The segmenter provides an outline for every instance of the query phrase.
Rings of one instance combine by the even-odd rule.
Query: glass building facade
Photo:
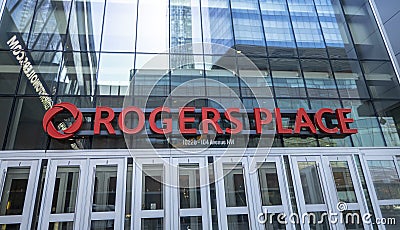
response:
[[[258,214],[267,209],[273,214],[312,213],[320,220],[328,210],[336,211],[336,204],[343,201],[347,206],[345,213],[371,214],[373,223],[384,218],[400,220],[400,94],[399,75],[375,18],[374,10],[368,0],[66,0],[3,0],[1,6],[0,37],[0,168],[3,173],[0,177],[0,227],[4,229],[269,229],[398,229],[400,224],[334,223],[280,223],[275,216],[262,224]],[[134,139],[130,149],[138,153],[135,158],[128,153],[126,140],[123,135],[93,135],[94,109],[99,106],[122,108],[133,81],[136,89],[144,89],[161,76],[150,95],[139,95],[135,100],[144,102],[147,109],[153,109],[163,105],[172,91],[180,85],[194,79],[205,79],[218,81],[232,89],[246,109],[258,107],[256,100],[247,88],[272,90],[265,97],[284,112],[284,127],[294,127],[297,109],[304,108],[312,115],[321,108],[351,108],[352,128],[359,129],[357,134],[332,136],[319,134],[275,135],[271,149],[260,150],[271,155],[253,164],[248,152],[261,144],[259,135],[251,132],[244,154],[231,153],[227,159],[216,160],[226,146],[212,146],[202,154],[175,154],[168,138],[152,133],[149,126]],[[84,111],[83,131],[71,139],[59,140],[49,137],[42,126],[42,120],[51,103],[71,102]],[[218,95],[216,100],[202,99],[191,101],[188,105],[198,108],[207,107],[221,108],[221,104],[230,104],[231,95]],[[242,65],[243,55],[259,70],[251,82],[243,83],[236,73],[253,74],[253,66]],[[153,149],[147,149],[148,143],[160,150],[158,159],[151,158]],[[74,122],[69,117],[62,117],[67,126]],[[245,128],[254,130],[254,124],[248,123]],[[148,62],[160,58],[156,65]],[[177,186],[167,186],[177,180]],[[220,66],[229,66],[230,72]],[[202,87],[193,87],[194,92]],[[334,119],[330,124],[338,125]]]

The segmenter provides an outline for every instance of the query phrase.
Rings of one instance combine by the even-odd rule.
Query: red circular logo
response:
[[[83,116],[81,112],[76,106],[70,103],[65,102],[54,105],[52,108],[47,111],[43,119],[43,127],[45,131],[46,132],[52,137],[56,139],[63,139],[72,137],[80,128],[82,124],[83,120]],[[71,126],[65,129],[60,132],[56,129],[52,121],[53,118],[59,113],[64,110],[64,109],[69,111],[72,115],[74,117],[75,121]]]

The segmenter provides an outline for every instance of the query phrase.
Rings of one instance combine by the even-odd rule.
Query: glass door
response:
[[[372,229],[372,226],[362,222],[362,216],[368,212],[367,204],[364,198],[363,189],[360,181],[356,165],[352,156],[327,156],[322,158],[327,182],[327,186],[330,192],[330,197],[329,201],[331,202],[332,211],[343,215],[343,221],[338,221],[335,225],[341,228],[348,229]],[[353,221],[352,217],[360,218],[359,220],[355,219]]]
[[[47,172],[46,182],[45,183],[46,189],[43,195],[41,211],[41,216],[39,222],[39,229],[79,229],[81,218],[77,218],[84,215],[83,206],[84,200],[81,198],[85,196],[87,181],[87,167],[86,160],[50,160]]]
[[[299,218],[298,220],[303,229],[307,230],[311,229],[324,230],[330,229],[327,217],[324,213],[328,213],[330,209],[333,210],[328,203],[329,199],[329,195],[326,193],[327,189],[321,162],[321,158],[318,156],[309,156],[307,157],[292,157],[291,160],[297,200],[299,208]]]
[[[0,193],[1,197],[0,204],[0,229],[30,229],[32,219],[34,202],[36,193],[36,187],[38,182],[39,172],[39,161],[0,161]]]
[[[43,195],[39,225],[39,229],[63,230],[76,229],[91,229],[102,230],[119,229],[123,228],[124,217],[125,184],[126,159],[99,159],[86,160],[50,160],[47,172],[45,185],[46,189]]]
[[[207,162],[207,158],[178,158],[173,160],[171,170],[171,181],[175,184],[171,184],[172,193],[171,191],[172,198],[179,197],[179,202],[173,202],[172,209],[172,221],[175,229],[187,230],[188,229],[195,230],[208,229],[212,229],[209,182]],[[179,228],[175,226],[181,226]]]
[[[296,196],[299,208],[299,222],[303,229],[319,229],[323,230],[328,229],[369,229],[372,227],[362,222],[362,216],[368,212],[364,196],[357,169],[352,157],[343,155],[344,156],[322,156],[292,157],[291,160],[295,185]]]
[[[254,212],[252,208],[249,208],[249,203],[251,206],[253,202],[247,200],[248,195],[252,189],[249,182],[250,178],[248,171],[248,162],[246,157],[227,157],[218,159],[215,163],[216,186],[216,190],[219,212],[218,210],[219,229],[240,230],[253,229],[257,229],[256,218],[258,213]]]
[[[254,162],[250,166],[250,176],[253,189],[251,190],[256,206],[256,210],[258,214],[258,219],[257,220],[260,225],[260,229],[271,230],[279,229],[277,230],[294,229],[294,226],[286,220],[280,218],[278,222],[279,215],[289,217],[291,209],[285,169],[282,161],[282,157],[268,156],[266,159],[264,158],[257,160],[257,158],[250,158]]]
[[[166,186],[169,182],[169,176],[165,176],[169,174],[169,159],[163,159],[155,157],[155,158],[136,159],[134,180],[135,182],[133,190],[134,192],[132,209],[133,219],[132,223],[133,229],[151,230],[155,229],[159,230],[166,229],[174,229],[169,226],[169,212],[165,212],[165,210],[169,210],[172,202],[171,202],[169,191]]]
[[[84,224],[84,229],[89,229],[89,225],[91,230],[101,230],[122,229],[124,225],[124,221],[126,189],[126,172],[127,164],[126,159],[103,159],[99,160],[90,160],[88,174],[89,172],[87,188],[92,188],[88,192],[85,198],[86,202],[85,207],[86,216]]]

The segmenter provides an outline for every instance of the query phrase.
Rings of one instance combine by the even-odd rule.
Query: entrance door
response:
[[[1,161],[0,166],[0,193],[1,197],[0,204],[0,229],[30,229],[32,219],[34,202],[36,193],[36,188],[38,181],[39,171],[39,165],[38,161]]]
[[[136,159],[136,176],[134,187],[135,194],[133,210],[134,219],[133,223],[134,229],[178,229],[185,230],[190,229],[195,230],[208,229],[212,229],[209,182],[207,162],[205,158],[158,158]]]
[[[50,160],[47,172],[45,185],[46,189],[43,195],[42,206],[39,229],[121,229],[123,225],[124,202],[125,196],[125,172],[126,164],[125,159],[117,159],[99,160]]]
[[[291,162],[293,173],[297,201],[299,208],[299,222],[303,229],[370,229],[368,225],[363,226],[361,219],[362,215],[366,213],[366,207],[361,185],[354,162],[350,156],[320,157],[322,156],[309,156],[305,157],[292,157]],[[357,215],[360,221],[353,221],[350,215]],[[328,213],[336,213],[339,215],[330,218]],[[340,216],[345,217],[341,221]]]
[[[172,198],[178,197],[179,202],[173,202],[172,209],[172,222],[174,226],[180,226],[180,228],[175,227],[172,229],[178,229],[185,230],[189,229],[193,230],[212,229],[210,200],[209,177],[208,175],[207,158],[177,158],[173,159],[171,173],[171,181],[176,183],[171,185],[172,193],[171,191]]]
[[[237,230],[256,229],[258,225],[256,221],[257,213],[248,205],[252,205],[252,201],[247,200],[251,190],[249,170],[247,158],[237,157],[227,157],[225,158],[221,158],[215,162],[216,190],[217,194],[219,229]]]

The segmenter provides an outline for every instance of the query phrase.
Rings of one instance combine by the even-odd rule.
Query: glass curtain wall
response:
[[[331,138],[323,135],[309,135],[302,138],[289,136],[277,136],[275,146],[400,146],[399,83],[371,9],[367,0],[161,0],[136,0],[132,1],[110,0],[75,0],[71,1],[55,0],[4,0],[0,26],[0,101],[3,112],[0,116],[0,141],[2,149],[75,149],[98,148],[126,148],[123,136],[80,136],[75,139],[59,141],[49,138],[42,129],[41,121],[50,103],[71,102],[82,108],[93,108],[97,106],[122,107],[129,84],[135,79],[135,87],[144,89],[151,80],[159,79],[146,104],[147,108],[154,108],[163,104],[166,97],[178,86],[193,79],[212,79],[229,86],[249,108],[255,107],[252,96],[235,73],[222,69],[221,65],[227,65],[239,71],[248,68],[238,65],[238,54],[245,54],[262,71],[268,87],[272,88],[275,104],[283,110],[285,126],[292,127],[295,117],[295,110],[302,107],[311,112],[323,107],[337,108],[342,107],[351,108],[356,121],[353,125],[359,129],[358,135]],[[165,137],[159,137],[147,129],[154,147],[170,148]],[[219,107],[218,103],[204,99],[191,102],[195,107],[210,106]],[[85,113],[84,128],[90,130],[93,115]],[[139,136],[134,147],[140,148],[146,139]],[[149,60],[162,57],[156,66],[148,64]],[[39,97],[38,83],[43,94]],[[210,42],[221,46],[209,46]],[[217,101],[229,101],[228,97]],[[238,50],[231,53],[228,48]],[[33,78],[32,69],[37,74]],[[145,100],[139,96],[135,100]]]

